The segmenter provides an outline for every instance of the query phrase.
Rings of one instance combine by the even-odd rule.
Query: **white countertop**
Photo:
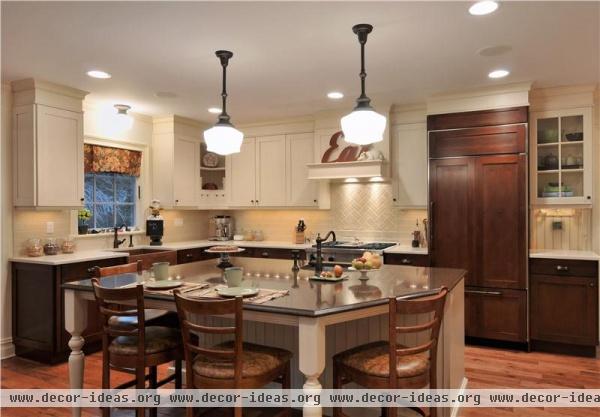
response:
[[[197,241],[173,242],[163,243],[163,246],[151,246],[147,245],[143,246],[138,246],[138,248],[159,248],[175,250],[209,247],[221,245],[231,245],[245,247],[274,248],[281,249],[306,249],[312,246],[310,243],[300,244],[296,244],[285,241],[232,241],[234,240],[226,241],[219,241],[199,240]]]
[[[598,261],[600,260],[600,256],[594,252],[590,251],[566,250],[544,249],[531,249],[529,253],[530,258],[556,259],[577,260],[585,260]]]
[[[104,249],[95,250],[77,251],[71,254],[65,254],[61,253],[56,255],[46,255],[38,257],[18,256],[9,258],[9,261],[16,262],[51,265],[58,265],[82,262],[123,257],[127,256],[127,252],[115,252]]]
[[[411,246],[398,244],[394,246],[384,249],[384,253],[397,254],[407,254],[424,255],[428,255],[428,247],[421,247],[415,248]]]

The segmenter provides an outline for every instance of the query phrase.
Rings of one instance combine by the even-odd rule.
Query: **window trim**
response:
[[[84,135],[84,143],[94,145],[107,146],[138,151],[142,152],[142,164],[137,184],[139,188],[136,204],[136,223],[135,227],[141,232],[145,232],[145,221],[150,203],[151,178],[150,175],[150,149],[149,144],[140,143],[128,140],[121,140],[89,135]],[[78,227],[77,210],[71,210],[71,235],[78,235]],[[86,236],[103,236],[106,234],[101,234],[85,235]]]

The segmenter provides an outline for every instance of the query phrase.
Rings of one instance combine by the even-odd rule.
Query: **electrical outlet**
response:
[[[174,223],[174,225],[178,227],[183,226],[184,223],[183,218],[175,218]]]
[[[53,234],[54,232],[54,222],[49,221],[47,222],[46,223],[46,233],[49,234]]]

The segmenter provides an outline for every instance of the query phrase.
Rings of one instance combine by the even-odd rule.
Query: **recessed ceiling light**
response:
[[[484,0],[476,3],[472,5],[469,9],[469,14],[477,16],[486,15],[491,13],[497,10],[499,6],[496,1],[488,0]]]
[[[173,98],[177,97],[177,94],[167,91],[159,91],[154,93],[154,96],[160,98]]]
[[[327,95],[328,98],[336,100],[338,99],[342,99],[344,96],[344,94],[340,92],[334,91],[330,92]]]
[[[208,110],[209,113],[216,114],[220,114],[222,111],[222,109],[217,107],[210,107]]]
[[[484,57],[490,57],[499,56],[507,53],[511,51],[512,47],[508,45],[494,45],[496,46],[491,46],[485,47],[477,51],[477,54]]]
[[[111,74],[108,73],[103,71],[97,70],[91,70],[87,72],[87,74],[89,77],[101,79],[107,79],[111,78]]]
[[[502,78],[507,76],[511,73],[507,70],[503,69],[499,69],[493,71],[488,74],[488,77],[493,79]]]

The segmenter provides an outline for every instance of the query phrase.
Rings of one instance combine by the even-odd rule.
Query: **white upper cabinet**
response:
[[[412,123],[392,126],[391,150],[392,160],[391,159],[393,190],[393,204],[400,207],[412,207],[419,208],[427,206],[428,175],[427,144],[427,131],[425,123]]]
[[[256,204],[263,207],[280,206],[286,206],[286,139],[285,135],[277,135],[275,136],[260,137],[256,139]]]
[[[200,170],[200,142],[197,138],[179,137],[175,137],[174,150],[173,189],[175,206],[193,206],[199,203],[200,178],[199,174]]]
[[[227,158],[227,173],[226,177],[229,184],[228,190],[229,198],[229,205],[234,206],[243,207],[254,206],[256,201],[256,165],[257,161],[256,152],[256,138],[244,138],[240,152],[232,155]]]
[[[298,206],[305,207],[318,205],[319,183],[313,180],[308,180],[308,169],[307,164],[315,162],[315,142],[313,133],[303,133],[286,136],[286,152],[287,164],[286,168],[287,186],[287,193],[286,198],[287,206]]]
[[[199,205],[200,185],[201,180],[200,173],[200,154],[202,131],[203,126],[194,121],[176,116],[170,116],[162,118],[155,118],[153,122],[152,154],[153,176],[153,190],[152,199],[159,199],[162,206],[169,208],[195,208]]]
[[[592,205],[592,178],[593,174],[592,159],[592,108],[577,108],[573,109],[532,112],[530,116],[530,156],[531,200],[533,205],[543,205],[566,204],[570,205],[587,204]]]
[[[15,206],[40,207],[79,207],[83,205],[84,162],[83,157],[83,113],[81,109],[83,99],[87,93],[82,91],[49,83],[29,79],[12,83],[14,96],[13,121],[13,198]]]
[[[307,163],[314,162],[314,153],[315,149],[314,136],[311,132],[298,134],[259,136],[244,139],[240,153],[231,155],[227,159],[227,169],[226,180],[228,184],[227,191],[229,198],[229,206],[234,207],[315,207],[319,204],[317,196],[319,191],[317,182],[307,179]]]

